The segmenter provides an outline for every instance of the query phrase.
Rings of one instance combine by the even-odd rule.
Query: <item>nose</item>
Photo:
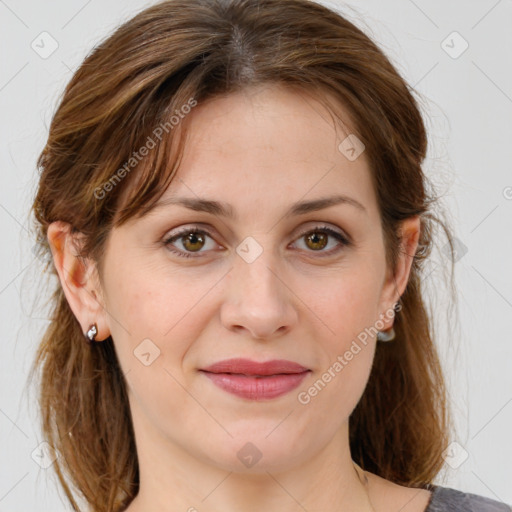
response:
[[[221,321],[225,328],[231,331],[235,331],[241,334],[245,331],[247,335],[260,340],[266,340],[283,335],[289,331],[297,321],[297,314],[293,299],[295,295],[287,283],[283,273],[271,258],[266,256],[265,250],[256,260],[250,263],[237,256],[232,269],[227,276],[226,296],[221,307]]]

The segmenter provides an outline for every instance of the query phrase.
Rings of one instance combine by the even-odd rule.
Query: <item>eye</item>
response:
[[[339,232],[326,226],[317,226],[301,234],[298,240],[303,241],[307,249],[311,250],[307,252],[317,252],[322,253],[322,256],[329,256],[338,253],[345,246],[349,246],[350,242],[346,236]],[[328,250],[323,249],[328,246],[330,241],[329,238],[333,239],[338,242],[333,244],[335,248]]]
[[[204,230],[196,228],[187,228],[165,240],[164,243],[168,247],[170,251],[178,256],[188,258],[197,257],[190,253],[198,253],[206,244],[206,239],[209,238],[213,240],[210,234]],[[176,240],[184,248],[178,250],[173,246]]]
[[[164,240],[164,243],[172,253],[180,257],[190,258],[199,256],[203,248],[212,249],[219,246],[213,242],[212,234],[205,230],[194,227],[192,228],[186,228],[174,235]],[[297,240],[304,242],[306,252],[313,252],[322,253],[322,256],[329,256],[337,253],[345,247],[350,246],[351,242],[345,235],[331,228],[321,225],[302,233]],[[335,240],[334,247],[329,250],[324,250],[331,242],[330,238]],[[209,248],[208,246],[208,239],[212,240]]]

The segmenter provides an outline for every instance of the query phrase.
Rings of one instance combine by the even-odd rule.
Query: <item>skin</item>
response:
[[[141,474],[140,492],[127,510],[255,512],[263,510],[298,511],[364,510],[414,512],[425,510],[431,492],[399,486],[367,472],[369,486],[365,490],[351,460],[348,438],[348,419],[366,387],[377,341],[373,336],[336,376],[306,405],[298,402],[298,392],[305,391],[348,349],[359,333],[374,325],[396,303],[406,286],[421,226],[416,216],[402,224],[402,250],[395,272],[387,268],[377,202],[364,152],[352,162],[337,147],[350,131],[348,114],[344,128],[336,127],[321,104],[296,92],[275,86],[250,89],[198,105],[188,119],[189,137],[180,169],[164,196],[202,197],[229,203],[238,216],[235,220],[170,204],[110,232],[102,277],[91,261],[81,266],[67,224],[58,221],[49,227],[48,236],[64,292],[84,334],[92,323],[98,324],[97,342],[111,335],[127,382]],[[272,400],[255,402],[231,395],[215,386],[198,369],[230,357],[245,357],[259,361],[288,358],[312,370],[299,388]],[[293,202],[331,196],[338,192],[359,201],[365,210],[344,203],[293,217],[283,215]],[[345,246],[329,234],[327,246],[319,249],[303,235],[324,225],[349,236],[352,243]],[[180,228],[197,226],[210,232],[200,243],[187,244],[178,238],[167,247],[164,242]],[[248,236],[255,238],[263,252],[250,264],[236,253],[237,246]],[[133,352],[147,337],[160,349],[160,355],[146,367]],[[249,441],[263,456],[253,467],[245,467],[236,454]],[[178,257],[171,249],[192,253],[192,258]],[[385,315],[383,329],[391,328],[394,318]]]

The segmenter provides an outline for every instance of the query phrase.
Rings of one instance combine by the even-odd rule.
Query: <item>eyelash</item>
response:
[[[186,252],[172,248],[172,242],[178,240],[188,234],[204,234],[211,238],[214,238],[208,231],[195,227],[193,228],[187,228],[168,238],[163,242],[171,252],[179,257],[188,258],[194,258],[198,257],[189,252]],[[351,242],[342,234],[326,226],[317,226],[300,234],[297,239],[303,238],[307,235],[317,232],[324,232],[333,237],[341,243],[341,247],[336,248],[326,252],[326,256],[324,255],[319,257],[325,257],[338,253],[343,247],[347,247],[351,245]],[[317,252],[325,252],[320,250]],[[310,252],[315,252],[312,249]]]

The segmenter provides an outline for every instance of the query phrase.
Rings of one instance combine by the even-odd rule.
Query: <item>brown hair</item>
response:
[[[400,300],[402,309],[395,319],[396,341],[378,346],[367,388],[350,418],[350,445],[354,461],[365,469],[401,485],[419,487],[431,482],[443,465],[442,451],[446,447],[451,426],[442,371],[433,338],[433,326],[422,296],[421,275],[424,260],[432,253],[434,223],[450,235],[445,223],[431,211],[435,199],[421,167],[427,148],[426,130],[413,93],[381,50],[359,28],[334,11],[308,0],[169,0],[148,8],[120,27],[89,54],[68,84],[51,123],[48,140],[37,162],[41,173],[33,208],[41,253],[50,253],[46,237],[49,223],[59,220],[70,223],[74,232],[83,234],[82,256],[93,259],[100,271],[105,242],[111,229],[150,209],[170,183],[179,164],[182,147],[181,129],[170,130],[172,116],[185,112],[183,105],[204,101],[258,84],[279,84],[312,93],[322,102],[333,96],[349,111],[355,133],[365,144],[381,215],[388,263],[393,267],[400,247],[399,221],[418,214],[421,219],[420,245],[414,258],[408,285]],[[51,321],[43,336],[32,371],[41,370],[40,400],[45,439],[62,455],[55,464],[58,477],[74,509],[79,511],[75,491],[97,511],[122,511],[137,494],[139,484],[138,463],[124,378],[111,339],[89,346],[58,282],[51,297]],[[156,143],[141,165],[126,166],[136,149],[148,143],[149,137]],[[162,140],[155,136],[155,127],[168,127]],[[57,273],[50,259],[49,268],[54,277]]]

